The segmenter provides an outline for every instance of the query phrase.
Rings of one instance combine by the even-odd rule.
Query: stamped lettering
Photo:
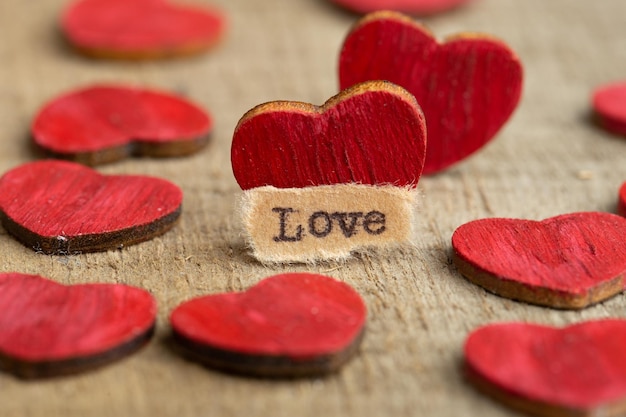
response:
[[[293,189],[281,189],[268,186],[251,189],[244,192],[242,210],[248,241],[256,258],[264,262],[313,262],[324,260],[347,258],[353,252],[366,251],[375,248],[386,248],[408,242],[411,238],[415,191],[395,186],[373,186],[354,184],[331,185]]]

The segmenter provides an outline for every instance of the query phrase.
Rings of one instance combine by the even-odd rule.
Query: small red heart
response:
[[[326,276],[302,273],[291,273],[278,275],[265,279],[245,292],[213,295],[197,298],[182,304],[173,311],[170,320],[176,340],[190,353],[210,365],[227,370],[254,374],[280,376],[313,374],[337,370],[355,352],[363,336],[366,317],[366,308],[360,296],[348,285]]]
[[[474,153],[491,140],[509,118],[519,101],[522,87],[522,66],[515,54],[502,42],[486,35],[459,34],[440,45],[423,26],[413,22],[410,18],[394,12],[377,12],[364,17],[348,34],[341,51],[339,67],[340,85],[342,89],[367,80],[388,80],[405,88],[414,95],[422,107],[426,118],[428,130],[428,147],[423,174],[431,174],[442,170]]]
[[[189,154],[197,151],[206,145],[213,121],[204,111],[195,105],[181,98],[161,92],[135,88],[102,85],[90,87],[69,93],[53,100],[42,108],[33,122],[32,131],[35,144],[49,154],[92,165],[114,161],[133,155],[160,156],[177,156]]]
[[[2,273],[0,277],[0,367],[22,377],[42,377],[76,372],[103,365],[133,352],[145,344],[152,335],[156,318],[156,301],[146,290],[119,284],[88,284],[64,286],[39,276],[14,273]]]
[[[71,44],[85,54],[98,57],[132,59],[140,59],[192,54],[203,51],[214,45],[221,38],[225,25],[224,17],[218,12],[212,9],[171,4],[164,0],[81,0],[76,2],[66,10],[62,19],[62,29]]]
[[[626,407],[626,360],[622,360],[626,346],[626,321],[609,319],[576,324],[563,329],[524,323],[510,323],[485,326],[471,333],[465,344],[465,361],[468,378],[481,390],[508,405],[535,415],[550,417],[557,416],[596,416],[621,415]]]
[[[452,236],[452,244],[455,254],[455,262],[459,271],[472,282],[499,295],[536,304],[560,308],[582,308],[610,297],[623,291],[626,268],[626,219],[609,213],[590,212],[561,215],[541,221],[493,218],[473,221],[458,228]]]
[[[426,145],[426,130],[423,116],[415,98],[403,89],[390,83],[378,82],[364,83],[343,91],[320,107],[309,104],[294,102],[275,102],[263,104],[254,108],[244,115],[235,129],[231,151],[231,158],[234,175],[243,190],[269,185],[279,188],[295,188],[342,183],[383,184],[415,187],[421,175]]]
[[[183,192],[176,185],[161,179],[142,176],[104,176],[91,169],[75,163],[49,160],[24,164],[8,172],[0,178],[0,217],[6,230],[27,246],[45,253],[62,254],[106,250],[145,241],[165,232],[171,228],[180,215]]]
[[[383,10],[391,10],[408,13],[422,15],[430,15],[450,10],[470,2],[472,0],[331,0],[336,4],[358,13],[368,13]]]
[[[604,128],[609,131],[619,135],[626,135],[626,81],[615,83],[602,86],[595,90],[593,95],[592,102],[597,122]]]

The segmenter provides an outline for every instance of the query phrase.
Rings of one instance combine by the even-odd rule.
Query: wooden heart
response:
[[[383,10],[391,10],[419,15],[430,15],[450,10],[470,2],[472,0],[331,0],[336,4],[358,13],[368,13]]]
[[[69,286],[61,285],[39,276],[14,273],[1,273],[0,278],[0,367],[21,377],[44,377],[77,372],[103,365],[130,354],[148,342],[153,333],[156,317],[156,303],[150,293],[141,289],[119,284],[86,284]]]
[[[82,53],[95,57],[133,59],[142,59],[194,54],[205,50],[217,43],[224,31],[225,23],[223,15],[213,9],[172,4],[164,0],[79,0],[70,6],[64,13],[61,24],[63,32],[71,44]]]
[[[610,297],[623,291],[626,266],[626,218],[608,213],[588,212],[562,215],[541,221],[493,218],[474,221],[463,225],[453,233],[452,242],[457,268],[466,278],[490,291],[502,296],[535,304],[559,308],[582,308]]]
[[[341,51],[339,67],[340,85],[342,89],[367,80],[388,80],[405,88],[416,97],[425,114],[428,130],[428,148],[423,174],[431,174],[445,169],[475,152],[492,139],[509,118],[519,101],[522,87],[522,66],[515,54],[502,42],[488,36],[468,33],[456,35],[440,45],[426,29],[405,16],[392,12],[377,12],[364,17],[348,34]]]
[[[626,135],[626,81],[600,86],[594,92],[592,100],[596,120],[600,126],[609,131],[618,135]]]
[[[106,176],[82,165],[69,162],[48,160],[24,164],[8,172],[0,178],[0,216],[5,229],[25,245],[36,251],[53,254],[69,254],[118,248],[150,239],[163,233],[171,228],[180,215],[183,192],[175,185],[165,180],[142,176]]]
[[[473,332],[467,339],[464,350],[467,375],[470,381],[484,392],[508,405],[535,415],[548,417],[565,416],[607,416],[622,415],[626,409],[626,360],[621,360],[626,344],[626,321],[609,319],[576,324],[563,329],[524,323],[510,323],[485,326]]]
[[[257,106],[244,115],[235,129],[231,151],[232,168],[239,184],[243,190],[269,185],[279,188],[296,188],[343,183],[357,183],[369,185],[379,185],[384,184],[415,187],[421,175],[426,145],[426,130],[423,115],[414,97],[403,89],[390,83],[378,81],[364,83],[343,91],[320,107],[309,104],[293,102],[274,102]]]
[[[35,144],[49,155],[92,165],[115,161],[132,155],[161,157],[186,155],[197,151],[206,145],[214,121],[203,110],[188,101],[170,94],[143,89],[109,85],[101,85],[86,88],[69,93],[53,100],[42,108],[33,122],[32,131]]]
[[[197,298],[182,304],[173,311],[170,319],[175,338],[186,351],[207,364],[225,370],[267,376],[285,376],[317,374],[337,370],[357,349],[363,336],[366,317],[366,308],[360,296],[350,286],[326,276],[301,273],[288,273],[267,278],[245,292],[213,295]]]

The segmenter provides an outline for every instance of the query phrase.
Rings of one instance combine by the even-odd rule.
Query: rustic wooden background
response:
[[[493,143],[467,161],[442,174],[421,179],[418,234],[414,244],[386,257],[361,256],[344,263],[312,267],[292,266],[269,268],[256,263],[247,253],[233,208],[240,194],[229,165],[229,148],[234,125],[247,109],[266,100],[287,99],[321,103],[337,92],[337,56],[343,38],[357,17],[329,5],[325,0],[194,0],[200,4],[215,4],[229,14],[230,28],[222,44],[209,54],[187,59],[140,63],[94,61],[77,56],[63,43],[56,22],[66,0],[3,0],[0,4],[0,173],[33,158],[28,142],[29,123],[39,107],[50,98],[69,89],[95,82],[124,82],[178,91],[210,109],[217,121],[211,145],[195,157],[172,160],[133,160],[102,167],[102,172],[147,174],[165,177],[180,185],[186,194],[180,225],[162,237],[121,251],[65,257],[44,256],[25,248],[0,229],[0,270],[42,274],[63,283],[114,282],[133,284],[152,291],[160,305],[158,331],[152,342],[137,354],[103,369],[75,376],[29,383],[0,373],[0,416],[250,416],[355,416],[359,415],[504,416],[513,412],[476,393],[461,377],[462,344],[469,331],[483,324],[507,320],[524,320],[561,325],[592,318],[626,315],[626,298],[622,295],[581,312],[555,311],[506,300],[490,294],[461,278],[450,261],[450,237],[455,228],[469,220],[491,216],[540,219],[563,213],[588,210],[614,211],[617,191],[625,176],[626,141],[598,130],[589,121],[589,95],[594,85],[626,77],[626,3],[622,0],[479,0],[467,8],[424,20],[439,37],[466,30],[491,33],[511,44],[525,64],[526,78],[522,102],[514,117]],[[348,282],[362,294],[369,307],[368,332],[360,353],[338,374],[326,378],[289,381],[259,380],[221,374],[179,357],[168,348],[168,314],[179,302],[202,294],[245,289],[269,274],[293,270],[322,272]]]

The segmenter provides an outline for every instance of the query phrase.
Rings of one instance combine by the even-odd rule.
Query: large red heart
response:
[[[269,185],[279,188],[295,188],[342,183],[358,183],[370,185],[383,184],[415,187],[421,175],[426,145],[426,130],[423,116],[415,98],[403,89],[390,83],[380,82],[364,83],[343,91],[320,107],[298,102],[273,102],[258,106],[244,115],[235,129],[231,151],[232,168],[239,184],[243,190]]]
[[[132,155],[161,156],[176,156],[190,154],[206,145],[213,122],[205,112],[194,104],[173,95],[149,90],[109,85],[100,85],[72,92],[53,100],[42,108],[33,122],[32,131],[34,142],[42,149],[51,155],[70,159],[91,165],[113,161]]]
[[[142,176],[104,176],[91,169],[75,163],[49,160],[24,164],[6,173],[0,180],[0,204],[1,218],[4,228],[27,246],[45,253],[62,254],[104,250],[145,241],[163,233],[171,228],[180,215],[183,192],[175,185],[165,180]]]
[[[626,360],[622,360],[626,346],[626,321],[609,319],[576,324],[562,329],[523,323],[510,323],[485,326],[471,333],[465,344],[465,361],[468,378],[479,388],[493,397],[513,407],[538,415],[549,417],[560,416],[580,416],[621,415],[626,409]]]
[[[428,129],[428,148],[424,169],[425,175],[438,172],[465,158],[479,149],[494,137],[513,112],[520,98],[522,85],[522,66],[515,54],[502,42],[484,35],[470,34],[460,34],[440,45],[425,28],[400,14],[391,12],[377,12],[367,16],[357,23],[346,38],[340,56],[339,71],[340,85],[342,89],[367,80],[388,80],[405,88],[414,95],[424,111]]]
[[[182,304],[173,311],[170,319],[175,338],[188,351],[201,360],[213,366],[232,371],[275,376],[312,374],[336,370],[356,351],[363,335],[366,317],[366,308],[360,296],[350,286],[326,276],[300,273],[289,273],[267,278],[245,292],[214,295],[197,298]]]
[[[561,308],[582,308],[605,299],[623,291],[626,266],[626,219],[609,213],[590,212],[563,215],[540,221],[492,218],[474,221],[463,225],[454,232],[452,241],[457,269],[471,281],[499,295],[532,303]]]
[[[75,372],[105,364],[133,352],[145,344],[151,338],[156,318],[156,301],[146,290],[119,284],[88,284],[64,286],[39,276],[14,273],[2,273],[0,277],[0,367],[23,377],[41,377]]]
[[[392,10],[409,13],[423,15],[428,15],[443,12],[469,2],[470,0],[332,0],[333,2],[350,10],[360,13],[367,13],[382,10]]]
[[[70,43],[83,53],[98,57],[136,59],[150,58],[197,53],[214,45],[222,35],[225,25],[223,16],[215,10],[203,8],[171,4],[164,0],[78,0],[65,11],[62,20],[62,28]]]

